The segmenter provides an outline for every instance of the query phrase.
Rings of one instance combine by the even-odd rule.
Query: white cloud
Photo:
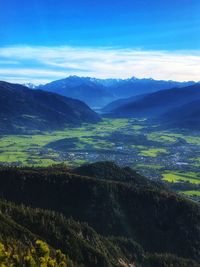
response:
[[[200,81],[200,51],[147,51],[131,49],[107,48],[65,47],[67,46],[53,47],[49,47],[39,46],[35,47],[27,46],[15,46],[11,47],[0,47],[0,80],[32,82],[40,83],[50,81],[57,79],[63,78],[69,75],[91,76],[101,78],[125,78],[135,76],[140,78],[145,77],[151,77],[155,79],[175,80],[182,81],[191,80]]]

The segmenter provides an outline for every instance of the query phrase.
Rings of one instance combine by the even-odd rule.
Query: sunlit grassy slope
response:
[[[163,174],[163,180],[168,182],[172,182],[175,183],[183,181],[186,182],[194,184],[200,184],[200,177],[198,173],[190,172],[185,172],[183,173],[179,172],[175,172],[171,171],[173,172],[168,172]]]

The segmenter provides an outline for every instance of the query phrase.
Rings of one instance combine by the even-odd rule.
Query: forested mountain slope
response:
[[[77,169],[70,169],[60,166],[49,168],[26,168],[22,169],[12,168],[4,168],[0,170],[0,197],[19,204],[23,203],[35,209],[13,207],[4,209],[3,214],[7,213],[15,221],[56,248],[62,248],[63,253],[68,253],[72,260],[90,266],[117,266],[121,258],[127,263],[133,263],[137,266],[171,266],[164,263],[177,262],[172,266],[199,266],[200,253],[200,231],[199,227],[200,217],[200,209],[199,205],[168,191],[158,184],[153,183],[128,168],[121,169],[112,163],[103,162],[85,166]],[[65,240],[70,235],[68,231],[73,231],[74,228],[74,241]],[[67,220],[71,216],[75,221],[86,222],[89,226]],[[81,254],[88,255],[97,255],[94,257],[84,256]],[[39,209],[53,210],[53,212],[45,211]],[[120,256],[116,262],[116,254]],[[79,238],[83,238],[79,245]]]
[[[20,133],[25,133],[30,131],[59,129],[66,127],[68,125],[72,126],[79,125],[84,122],[89,122],[93,123],[100,120],[99,116],[84,103],[78,100],[73,99],[61,96],[57,94],[46,92],[39,90],[32,90],[21,85],[4,82],[0,82],[0,133],[2,134],[13,133],[11,134]]]

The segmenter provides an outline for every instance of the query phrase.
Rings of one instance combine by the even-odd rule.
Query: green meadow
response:
[[[118,163],[123,165],[127,164],[139,171],[145,171],[145,174],[151,178],[161,179],[166,182],[173,183],[183,182],[192,184],[198,186],[200,183],[200,178],[198,174],[200,170],[200,153],[198,153],[200,144],[200,138],[196,135],[192,136],[185,133],[164,131],[156,131],[156,126],[148,124],[146,120],[128,119],[107,119],[107,118],[96,124],[84,124],[80,127],[67,128],[63,130],[58,131],[35,133],[27,135],[14,135],[0,136],[0,164],[21,166],[25,165],[32,166],[46,166],[60,163],[64,163],[68,165],[76,166],[92,160],[92,154],[99,155],[104,154],[97,160],[114,160]],[[176,146],[179,140],[183,140],[179,154],[179,161],[187,162],[187,170],[179,166],[174,164],[174,153],[176,153]],[[52,143],[64,140],[69,146],[61,150],[51,147]],[[196,152],[186,158],[186,152],[191,145],[191,152],[196,148]],[[192,191],[187,190],[185,194],[192,194]]]
[[[194,184],[200,184],[200,177],[198,173],[192,172],[183,172],[185,173],[178,172],[168,171],[170,172],[163,173],[162,176],[163,177],[162,180],[167,182],[174,183],[182,182],[186,182]]]
[[[153,149],[141,150],[139,154],[139,155],[147,157],[156,157],[161,154],[168,154],[167,150],[164,148],[151,148]]]
[[[195,196],[200,197],[200,191],[190,190],[188,191],[181,191],[181,193],[187,196]]]
[[[106,140],[101,138],[107,136],[114,131],[119,130],[127,126],[130,120],[120,119],[110,120],[106,119],[101,122],[97,124],[85,124],[80,127],[75,128],[68,128],[62,131],[44,132],[40,134],[26,135],[13,135],[1,136],[0,143],[0,162],[9,164],[14,163],[21,165],[50,165],[59,162],[59,155],[50,149],[46,149],[46,145],[52,142],[64,139],[65,138],[78,138],[78,143],[77,141],[75,150],[83,150],[87,148],[98,149],[112,149],[113,146],[111,142],[107,142]]]
[[[154,141],[162,143],[173,143],[177,141],[177,137],[176,136],[172,136],[168,133],[162,132],[155,132],[148,134],[148,140]]]

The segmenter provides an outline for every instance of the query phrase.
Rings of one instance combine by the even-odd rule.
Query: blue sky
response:
[[[0,79],[15,81],[21,81],[44,82],[64,77],[73,74],[85,76],[108,77],[118,77],[125,78],[130,76],[151,77],[158,79],[192,80],[200,80],[200,73],[195,69],[199,66],[200,46],[200,0],[171,0],[167,1],[157,0],[126,0],[122,1],[116,0],[92,0],[7,0],[0,2],[1,15],[0,20]]]

